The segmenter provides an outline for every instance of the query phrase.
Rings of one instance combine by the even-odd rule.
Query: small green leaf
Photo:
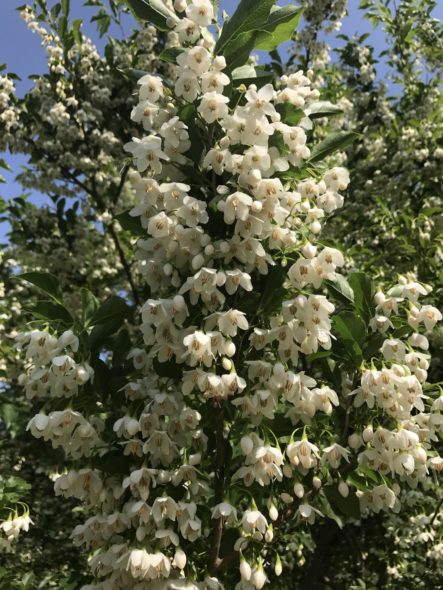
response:
[[[255,48],[270,51],[277,49],[283,43],[291,39],[293,34],[299,23],[303,11],[301,8],[291,5],[281,7],[273,7],[266,24],[262,27],[257,36],[256,41]]]
[[[310,162],[317,162],[322,160],[336,152],[344,149],[353,143],[360,135],[351,131],[338,131],[340,132],[335,132],[329,135],[312,149],[311,153]]]
[[[38,287],[52,297],[56,302],[61,303],[63,299],[63,296],[59,282],[56,276],[51,273],[39,272],[34,271],[20,274],[10,278],[24,280]]]

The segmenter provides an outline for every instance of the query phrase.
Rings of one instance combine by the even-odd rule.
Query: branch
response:
[[[222,502],[224,495],[225,456],[226,446],[226,441],[224,437],[224,414],[223,401],[218,402],[214,402],[215,418],[215,430],[216,444],[214,490],[214,506]],[[214,575],[220,567],[223,560],[220,559],[219,554],[223,530],[223,518],[214,519],[214,528],[211,540],[209,563],[209,571]]]
[[[442,507],[443,503],[443,497],[441,497],[436,507],[430,522],[430,526],[432,526],[438,515],[441,507]]]

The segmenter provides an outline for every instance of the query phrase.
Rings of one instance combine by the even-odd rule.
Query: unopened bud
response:
[[[241,448],[244,455],[249,455],[252,451],[254,446],[252,438],[248,436],[245,436],[241,438],[240,443]]]
[[[294,484],[294,494],[295,494],[297,498],[301,499],[304,495],[304,488],[302,484],[298,482]]]
[[[349,486],[344,481],[340,481],[339,485],[338,486],[338,490],[341,496],[345,498],[349,495]]]

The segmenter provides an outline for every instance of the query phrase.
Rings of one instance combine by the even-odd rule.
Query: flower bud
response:
[[[179,311],[185,308],[185,301],[182,295],[175,295],[173,299],[173,305],[175,309],[175,310]]]
[[[233,357],[236,351],[236,349],[235,344],[231,341],[227,343],[225,347],[225,354],[229,357]]]
[[[302,252],[305,258],[310,259],[312,259],[315,255],[317,251],[317,247],[310,243],[308,243],[302,248]]]
[[[294,494],[295,494],[297,498],[301,499],[304,495],[304,488],[302,484],[298,482],[294,484]]]
[[[187,4],[186,0],[174,0],[174,4],[173,5],[176,12],[180,13],[185,11],[187,6]]]
[[[245,436],[241,438],[240,443],[241,448],[244,455],[247,455],[251,453],[253,449],[254,445],[251,437],[247,436]]]
[[[173,563],[178,569],[183,570],[186,565],[187,559],[185,552],[179,547],[178,547],[175,553]]]
[[[352,433],[348,438],[348,443],[351,449],[358,449],[363,443],[362,437],[358,434],[356,433]]]
[[[240,571],[241,579],[244,581],[249,581],[251,577],[252,573],[252,571],[251,567],[247,561],[242,557],[241,556],[240,567]]]
[[[322,484],[320,477],[314,476],[312,481],[314,488],[319,489],[321,488]]]
[[[276,563],[275,561],[274,571],[276,576],[280,576],[282,572],[282,563],[279,555],[277,553]]]
[[[232,367],[233,366],[232,361],[225,357],[222,360],[222,365],[225,371],[230,371]]]
[[[271,501],[269,507],[269,516],[272,521],[276,521],[278,517],[278,510],[273,501]]]
[[[349,494],[349,487],[343,480],[339,482],[338,489],[338,490],[340,494],[343,498],[346,498]]]
[[[310,228],[313,234],[319,234],[321,230],[322,227],[320,222],[319,221],[315,221],[310,224]]]
[[[369,442],[373,439],[374,433],[372,425],[368,425],[363,431],[362,436],[365,443]]]
[[[203,266],[204,262],[204,258],[201,254],[197,254],[193,259],[191,264],[193,269],[197,270]]]
[[[252,582],[256,590],[261,590],[266,583],[267,580],[266,575],[264,572],[262,563],[260,561],[257,568],[253,573],[252,576]]]

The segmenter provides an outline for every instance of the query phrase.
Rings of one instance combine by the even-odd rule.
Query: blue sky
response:
[[[38,36],[29,31],[16,10],[16,6],[22,4],[25,0],[1,0],[0,7],[0,63],[7,63],[9,71],[14,72],[21,77],[23,81],[16,83],[20,95],[32,86],[32,82],[27,79],[30,74],[45,73],[47,64],[44,50],[41,46]],[[371,32],[371,42],[379,52],[385,47],[383,33],[378,30],[374,32],[369,24],[358,9],[359,0],[349,0],[349,15],[343,21],[342,33],[349,35]],[[82,31],[93,39],[97,44],[99,49],[103,48],[105,40],[99,38],[94,23],[88,22],[97,9],[82,6],[83,2],[79,0],[71,0],[71,18],[82,18],[84,22]],[[0,195],[7,199],[21,195],[20,187],[13,179],[20,170],[20,166],[26,163],[26,159],[21,156],[14,156],[6,155],[5,158],[12,168],[12,172],[1,172],[6,179],[6,184],[0,184]],[[238,4],[237,0],[221,0],[221,9],[225,10],[228,14],[232,14]],[[124,32],[129,32],[133,20],[128,17],[124,25]],[[0,224],[0,240],[3,241],[6,226]],[[33,194],[32,199],[38,202],[42,202],[42,196],[38,194]],[[111,29],[111,33],[121,37],[123,31]],[[290,0],[280,0],[279,5],[288,4]],[[438,3],[443,7],[443,0]]]

